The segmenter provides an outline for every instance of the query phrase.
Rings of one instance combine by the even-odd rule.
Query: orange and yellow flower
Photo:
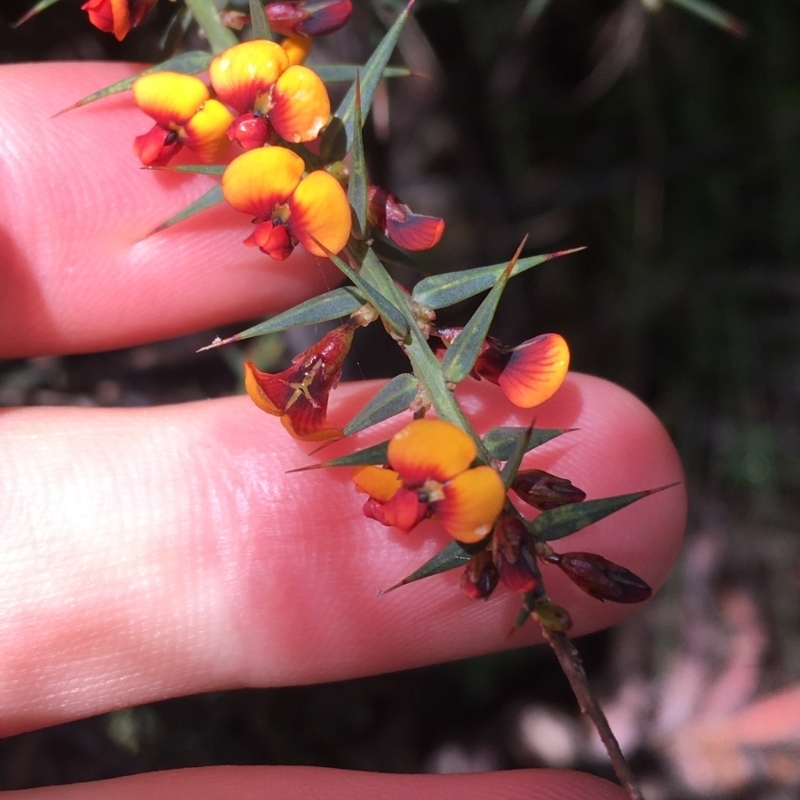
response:
[[[90,22],[101,31],[114,33],[115,37],[121,42],[132,28],[139,25],[157,2],[157,0],[88,0],[81,8],[87,12]]]
[[[350,348],[354,332],[359,323],[352,320],[330,332],[315,345],[294,358],[291,367],[277,374],[260,372],[251,361],[245,362],[245,386],[248,394],[258,407],[270,414],[280,417],[281,423],[294,438],[304,441],[318,441],[341,438],[342,431],[328,423],[326,415],[330,391],[338,384],[346,356]]]
[[[223,154],[229,145],[227,130],[233,120],[233,116],[223,104],[212,98],[206,86],[198,77],[167,71],[143,75],[133,85],[134,98],[137,106],[157,122],[151,130],[135,139],[134,151],[145,166],[163,166],[184,146],[193,151],[203,162],[213,162]]]
[[[338,253],[346,244],[351,231],[351,213],[346,194],[337,180],[324,170],[315,170],[304,176],[305,164],[302,158],[286,148],[274,146],[251,150],[234,159],[223,174],[222,183],[223,196],[236,209],[251,216],[257,224],[253,234],[244,241],[249,246],[257,246],[264,252],[280,260],[286,259],[298,242],[312,254],[324,257],[328,252]]]
[[[505,489],[497,472],[489,466],[471,466],[477,454],[475,444],[467,434],[453,424],[439,420],[420,419],[413,422],[394,436],[388,445],[389,468],[370,466],[356,468],[351,476],[358,489],[370,496],[364,507],[364,514],[386,525],[409,531],[426,517],[434,516],[454,539],[466,543],[476,542],[488,535],[504,504]]]
[[[255,40],[235,45],[214,58],[209,68],[211,85],[220,101],[235,109],[239,114],[228,135],[248,147],[263,145],[272,131],[287,142],[304,143],[316,139],[331,117],[330,102],[325,84],[312,69],[292,63],[286,49],[271,41]],[[239,121],[243,115],[248,119],[254,115],[264,120],[264,139],[256,145],[251,134],[243,140],[237,135]]]
[[[545,402],[559,389],[568,372],[570,355],[567,343],[560,334],[550,333],[532,338],[515,347],[508,347],[493,337],[487,337],[471,374],[476,379],[484,379],[499,386],[511,402],[521,408],[531,408]],[[451,345],[463,328],[439,328],[436,333],[447,346]]]

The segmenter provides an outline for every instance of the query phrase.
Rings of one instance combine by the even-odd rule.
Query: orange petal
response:
[[[316,138],[324,126],[329,122],[331,114],[330,102],[325,84],[313,70],[303,66],[291,66],[278,78],[273,89],[269,106],[269,120],[272,127],[283,139],[294,143],[309,142]]]
[[[290,65],[299,65],[303,63],[310,52],[313,42],[313,38],[309,36],[297,35],[290,35],[281,42],[281,46],[286,53],[289,60]]]
[[[498,383],[510,401],[519,407],[530,408],[539,405],[551,397],[562,384],[569,367],[569,348],[564,338],[558,334],[551,333],[541,335],[525,342],[512,350],[507,364],[498,378]]]
[[[324,413],[317,409],[308,409],[307,412],[292,415],[286,414],[282,415],[280,419],[282,425],[292,437],[301,441],[311,442],[324,441],[330,439],[339,439],[343,437],[342,429],[328,426]]]
[[[224,172],[222,180],[222,191],[225,198],[233,207],[240,211],[262,219],[269,219],[274,212],[276,205],[285,203],[299,185],[305,166],[301,157],[283,147],[262,147],[247,152],[234,159]]]
[[[230,145],[230,140],[227,135],[227,130],[234,120],[233,116],[223,104],[216,100],[211,99],[205,102],[198,112],[185,124],[182,138],[185,145],[198,155],[203,162],[214,162],[222,157]]]
[[[279,416],[283,414],[283,410],[277,407],[260,385],[260,380],[265,374],[258,370],[251,361],[245,361],[244,365],[245,379],[245,386],[247,393],[256,405],[264,411],[272,415]]]
[[[80,7],[88,13],[90,23],[103,32],[113,32],[116,38],[120,41],[125,38],[131,27],[129,4],[128,0],[90,0]]]
[[[313,255],[326,256],[326,251],[319,246],[318,242],[333,253],[337,253],[343,249],[349,238],[351,227],[351,212],[345,191],[335,178],[323,170],[316,170],[301,181],[289,201],[291,215],[287,223],[293,236]]]
[[[258,98],[268,93],[273,84],[289,65],[289,59],[284,49],[274,42],[263,40],[254,40],[235,45],[213,59],[209,68],[210,81],[220,100],[233,107],[240,113],[254,110]]]
[[[358,491],[366,493],[379,502],[384,503],[390,500],[402,486],[402,482],[398,473],[393,470],[376,466],[361,466],[353,469],[350,476]]]
[[[170,124],[184,125],[210,97],[208,89],[200,79],[195,76],[166,71],[153,73],[140,77],[133,85],[134,98],[138,107],[164,127],[170,127]]]
[[[444,486],[445,499],[430,504],[435,516],[454,539],[466,543],[477,542],[490,533],[494,522],[502,510],[505,498],[505,488],[498,474],[490,466],[480,466],[463,472]]]
[[[388,447],[388,460],[393,469],[397,471],[408,486],[417,487],[430,479],[442,482],[448,481],[468,468],[476,456],[476,446],[467,434],[451,423],[433,419],[420,419],[411,423],[393,437]]]

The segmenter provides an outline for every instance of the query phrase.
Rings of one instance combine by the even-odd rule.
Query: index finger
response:
[[[152,124],[125,93],[52,119],[59,110],[91,93],[137,72],[142,67],[128,64],[44,63],[3,66],[1,70],[4,108],[0,120],[0,159],[5,171],[0,186],[0,358],[116,348],[167,337],[239,319],[273,313],[329,288],[339,275],[327,259],[314,258],[302,251],[281,263],[241,244],[251,228],[247,217],[222,204],[154,236],[146,234],[207,191],[217,179],[201,175],[144,171],[132,150],[133,139]]]

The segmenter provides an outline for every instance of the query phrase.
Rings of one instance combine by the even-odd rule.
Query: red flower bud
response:
[[[586,496],[585,492],[576,487],[567,479],[558,477],[541,470],[533,469],[519,471],[512,482],[511,488],[524,502],[540,510],[546,510],[567,504],[583,501]]]
[[[270,130],[267,121],[263,115],[247,112],[238,116],[227,130],[227,135],[230,140],[237,142],[245,151],[261,147],[268,141]]]
[[[492,593],[498,582],[498,571],[493,562],[491,553],[486,549],[472,556],[465,569],[460,582],[461,589],[472,599],[487,599]]]
[[[596,554],[579,552],[562,554],[554,554],[545,559],[553,563],[557,564],[574,583],[585,592],[602,601],[607,600],[619,603],[637,603],[648,599],[653,592],[648,584],[632,572]]]
[[[265,12],[271,29],[286,36],[297,34],[308,36],[317,36],[329,34],[341,28],[350,18],[352,11],[352,0],[315,0],[300,2],[273,2],[265,6]]]
[[[368,222],[401,247],[411,251],[419,251],[431,248],[438,242],[444,232],[444,221],[438,217],[415,214],[394,195],[377,186],[368,186]]]
[[[492,546],[494,551],[495,560],[499,573],[500,580],[513,591],[524,592],[532,591],[536,587],[538,582],[536,574],[528,559],[533,557],[526,555],[527,532],[522,521],[517,517],[505,513],[500,516],[495,526]]]

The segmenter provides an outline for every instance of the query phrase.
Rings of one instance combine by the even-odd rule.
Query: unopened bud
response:
[[[525,502],[539,510],[546,510],[567,504],[584,501],[586,493],[573,485],[568,479],[559,477],[537,469],[520,470],[515,477],[511,487],[514,492]]]
[[[652,591],[648,584],[632,572],[596,554],[577,552],[558,555],[554,554],[548,560],[558,565],[577,586],[590,595],[602,601],[607,600],[619,603],[638,603],[650,598]]]
[[[489,597],[496,586],[498,581],[498,572],[493,562],[491,553],[486,549],[472,556],[465,569],[460,582],[461,589],[472,599],[485,599]]]

